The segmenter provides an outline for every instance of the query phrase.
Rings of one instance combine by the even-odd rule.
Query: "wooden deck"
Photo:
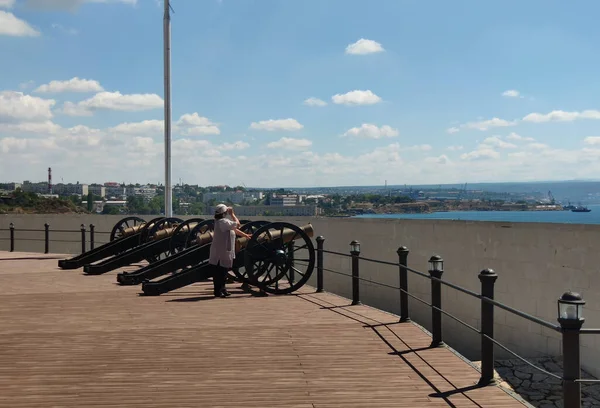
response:
[[[83,276],[81,270],[64,271],[57,268],[57,259],[65,256],[0,252],[0,407],[29,407],[311,407],[520,407],[527,406],[498,387],[476,388],[479,372],[446,348],[428,349],[430,338],[418,327],[409,323],[397,324],[398,317],[364,306],[348,306],[350,301],[330,294],[316,294],[310,287],[301,295],[254,297],[230,285],[233,296],[226,299],[212,299],[212,284],[198,284],[158,297],[139,297],[140,287],[117,287],[114,272],[99,276]]]

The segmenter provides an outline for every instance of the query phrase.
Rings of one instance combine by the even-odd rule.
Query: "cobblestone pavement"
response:
[[[547,375],[518,359],[509,360],[496,361],[495,365],[496,375],[501,387],[507,388],[518,394],[533,406],[541,408],[563,408],[562,393],[562,385],[560,380]],[[582,407],[600,407],[600,384],[582,383]],[[561,358],[544,357],[546,358],[527,359],[533,364],[545,370],[550,373],[562,376],[563,367]],[[594,379],[588,374],[582,371],[582,379]],[[474,363],[479,366],[480,362]]]

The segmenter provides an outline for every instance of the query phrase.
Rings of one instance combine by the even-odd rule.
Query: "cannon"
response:
[[[244,284],[258,287],[262,292],[274,294],[286,294],[294,292],[306,284],[314,269],[315,259],[314,246],[311,239],[314,234],[312,225],[308,224],[302,227],[283,222],[265,223],[261,225],[249,223],[241,228],[255,228],[250,239],[240,237],[236,239],[236,258],[233,265],[232,270],[238,280]],[[142,290],[144,295],[155,296],[198,282],[208,280],[212,275],[212,269],[207,261],[212,237],[212,232],[206,232],[197,236],[196,240],[197,250],[202,252],[202,260],[195,266],[185,268],[169,276],[157,281],[149,281],[150,275],[146,275],[148,279],[142,282]]]
[[[176,273],[186,268],[196,265],[203,261],[208,259],[210,244],[212,240],[212,235],[214,220],[203,220],[199,218],[194,218],[186,221],[178,226],[170,237],[170,245],[169,256],[154,263],[149,264],[134,272],[122,272],[117,275],[117,282],[122,285],[134,285],[139,284],[146,280],[154,279],[169,273]],[[241,220],[241,230],[250,234],[259,227],[268,223],[265,221],[256,221],[252,222],[245,220]],[[209,239],[198,243],[198,235],[208,234]]]
[[[177,229],[180,224],[185,223],[182,219],[174,217],[163,218],[152,220],[152,224],[148,228],[144,227],[140,229],[140,244],[123,253],[118,253],[95,264],[89,263],[83,266],[84,273],[90,275],[96,275],[105,273],[121,267],[145,260],[151,264],[157,262],[169,256],[170,248],[170,238]],[[183,234],[185,231],[178,230]]]
[[[148,222],[141,218],[132,216],[122,219],[114,225],[110,233],[109,242],[69,259],[63,259],[58,261],[58,266],[62,269],[76,269],[88,264],[125,252],[141,244],[149,228],[153,227],[156,222],[160,221],[164,217],[156,218]]]

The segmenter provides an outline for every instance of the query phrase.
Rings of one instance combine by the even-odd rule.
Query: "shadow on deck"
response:
[[[477,387],[479,372],[447,348],[428,348],[432,338],[413,323],[398,323],[398,317],[366,306],[349,306],[349,300],[327,293],[315,293],[309,286],[296,295],[255,297],[238,289],[238,285],[229,285],[233,296],[226,299],[212,299],[212,283],[196,284],[159,297],[139,297],[140,287],[118,287],[113,273],[99,276],[83,276],[80,270],[63,271],[57,268],[56,256],[46,258],[26,253],[0,253],[0,390],[0,406],[21,407],[76,406],[215,407],[464,407],[511,407],[528,406],[499,387]]]

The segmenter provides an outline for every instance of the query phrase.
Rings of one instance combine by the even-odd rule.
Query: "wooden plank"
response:
[[[428,349],[430,337],[411,323],[399,324],[397,317],[366,306],[349,306],[349,300],[325,293],[317,294],[307,286],[298,295],[253,297],[230,284],[231,298],[212,299],[212,283],[197,284],[157,297],[139,297],[140,287],[118,287],[114,272],[99,276],[83,276],[80,270],[58,270],[56,259],[43,259],[38,254],[0,253],[0,407],[227,407],[432,407],[455,406],[516,407],[524,405],[498,387],[472,388],[480,376],[477,371],[447,349]]]

